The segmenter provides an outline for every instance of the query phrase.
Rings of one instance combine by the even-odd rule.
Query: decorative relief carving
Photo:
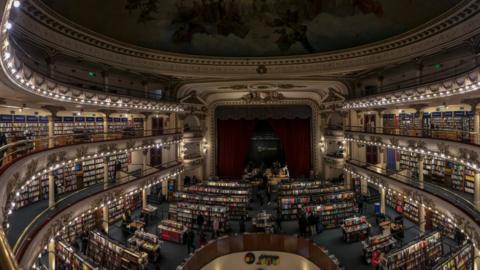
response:
[[[247,103],[265,103],[269,102],[282,100],[286,98],[280,93],[276,91],[272,91],[262,92],[256,91],[254,92],[250,92],[250,93],[243,96],[242,99]]]

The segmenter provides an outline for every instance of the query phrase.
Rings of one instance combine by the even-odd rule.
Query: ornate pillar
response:
[[[424,64],[423,63],[423,59],[417,58],[415,59],[416,69],[416,73],[417,83],[422,83],[423,75]]]
[[[48,242],[47,246],[48,256],[48,265],[49,269],[56,269],[55,266],[55,258],[56,250],[55,252],[56,246],[56,242],[54,238],[52,237]]]
[[[111,69],[111,67],[107,65],[103,65],[101,73],[103,79],[104,89],[105,92],[109,92],[109,72]]]
[[[148,191],[147,188],[144,188],[142,191],[141,196],[142,194],[142,208],[146,208],[147,204],[148,204],[147,199],[147,195]]]
[[[142,175],[144,175],[146,170],[147,170],[149,164],[148,163],[148,154],[149,150],[145,149],[143,150],[142,151]]]
[[[105,204],[105,205],[102,209],[103,222],[102,225],[103,230],[108,234],[109,230],[109,206]]]
[[[480,210],[480,172],[475,172],[474,185],[474,204],[477,209]]]
[[[361,194],[363,195],[367,195],[368,193],[368,181],[366,179],[362,178],[361,178],[360,182],[361,186]]]
[[[112,114],[116,112],[112,110],[102,110],[104,109],[98,111],[102,113],[105,115],[105,118],[103,122],[103,126],[104,140],[106,140],[108,139],[108,135],[109,131],[108,124],[109,124],[108,120],[111,115]]]
[[[142,115],[144,115],[143,122],[143,128],[144,136],[148,136],[152,135],[151,132],[151,126],[149,121],[149,117],[153,114],[150,112],[141,112]]]
[[[383,214],[385,214],[386,210],[386,202],[385,204],[386,196],[386,191],[384,187],[381,187],[380,190],[380,212]]]
[[[424,186],[424,163],[425,157],[422,155],[420,155],[418,161],[418,179],[420,188],[423,188]]]
[[[104,188],[106,189],[108,187],[109,181],[109,170],[108,157],[104,157],[103,160],[103,168],[104,168],[103,172],[103,176]],[[112,176],[115,177],[115,176],[116,175]]]
[[[43,109],[51,113],[48,117],[48,147],[51,148],[55,146],[54,131],[54,120],[57,115],[58,111],[64,111],[65,109],[64,107],[58,106],[48,105],[47,105],[40,107]]]
[[[385,157],[385,148],[383,147],[378,147],[379,153],[379,164],[381,168],[386,168]]]
[[[346,189],[350,189],[354,188],[352,186],[352,177],[351,173],[348,173],[347,171],[345,179],[345,183],[344,184]]]
[[[422,204],[421,202],[418,206],[419,220],[419,228],[420,232],[422,235],[425,234],[426,217],[426,213],[424,204],[422,199]]]
[[[55,195],[55,191],[56,187],[55,188],[54,174],[53,176],[54,172],[52,171],[51,170],[48,174],[48,179],[49,197],[49,205],[48,203],[49,208],[54,206],[56,201]]]
[[[378,88],[377,92],[379,92],[377,93],[382,92],[383,88],[384,77],[383,75],[379,75],[377,78],[377,90]]]
[[[145,98],[149,98],[149,90],[148,87],[149,89],[148,85],[149,87],[148,81],[144,80],[141,83],[143,87],[144,93]]]

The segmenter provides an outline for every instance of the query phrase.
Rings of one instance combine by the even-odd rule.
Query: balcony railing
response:
[[[376,128],[372,127],[354,126],[348,126],[344,128],[346,132],[356,132],[373,134],[388,135],[394,135],[411,137],[436,139],[452,141],[464,143],[469,144],[480,145],[480,138],[479,134],[474,132],[454,129],[442,129],[430,128],[426,129],[420,128],[396,128],[384,127]]]
[[[473,197],[463,193],[453,191],[445,187],[426,181],[420,182],[417,176],[413,175],[409,170],[400,171],[387,169],[383,167],[365,162],[351,159],[347,161],[348,164],[359,167],[370,172],[370,173],[387,177],[391,179],[421,190],[436,196],[445,200],[464,212],[473,219],[476,223],[480,225],[480,212],[473,203]]]
[[[60,135],[56,135],[52,137],[34,137],[26,139],[11,139],[11,142],[0,147],[0,169],[4,166],[16,160],[32,153],[53,148],[88,143],[93,143],[118,140],[141,138],[145,138],[155,136],[181,134],[182,129],[143,130],[128,129],[119,132],[99,133],[89,133],[85,132],[79,133]],[[16,138],[13,134],[6,134],[7,137],[12,138]]]
[[[54,148],[79,144],[100,142],[147,137],[173,134],[181,134],[182,129],[164,129],[160,130],[127,130],[119,132],[101,133],[88,133],[61,135],[50,137],[37,137],[29,139],[25,139],[14,141],[0,147],[0,171],[4,171],[5,169],[16,161],[30,154]],[[19,268],[6,238],[4,231],[0,228],[0,249],[2,253],[0,256],[0,265],[8,270],[14,270]],[[155,173],[164,166],[172,164],[163,164],[156,167],[151,167],[141,173],[141,176]],[[119,184],[124,184],[126,181],[122,178],[118,180],[124,182]],[[5,135],[8,137],[14,137],[9,134]],[[103,185],[96,187],[101,189]],[[131,175],[126,176],[131,179]],[[110,184],[109,188],[114,187]],[[67,196],[72,196],[75,194],[71,194]]]
[[[100,183],[64,196],[55,204],[49,207],[35,207],[36,212],[34,217],[29,224],[15,224],[15,215],[11,215],[10,219],[13,226],[18,227],[17,231],[21,232],[21,235],[16,235],[15,247],[14,249],[19,260],[24,256],[26,250],[33,240],[36,234],[55,217],[68,208],[72,207],[76,204],[88,198],[115,188],[126,185],[135,181],[146,177],[153,176],[158,173],[180,166],[183,163],[179,160],[175,160],[163,163],[156,166],[150,167],[135,173],[129,174],[116,178],[115,182],[111,183]],[[18,210],[19,215],[21,215],[21,211],[25,211],[32,215],[32,212],[26,207]]]

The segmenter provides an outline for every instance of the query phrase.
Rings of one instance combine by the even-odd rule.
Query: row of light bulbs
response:
[[[60,236],[62,233],[65,234],[68,226],[72,226],[74,222],[78,222],[79,218],[83,218],[87,215],[91,214],[93,212],[97,211],[102,208],[110,205],[114,203],[119,202],[135,195],[154,186],[158,185],[184,172],[184,168],[176,169],[175,172],[167,174],[166,176],[160,177],[153,182],[147,184],[142,187],[137,188],[129,192],[114,199],[106,201],[98,206],[89,209],[83,212],[65,225],[50,238],[49,242],[55,241],[55,238]],[[48,245],[44,245],[44,251],[48,251]],[[32,269],[40,269],[35,263]],[[39,260],[41,257],[41,252],[38,256]]]
[[[90,155],[83,156],[79,158],[72,159],[58,163],[46,168],[34,175],[21,186],[19,191],[15,192],[15,199],[18,199],[20,196],[20,192],[25,190],[32,182],[41,177],[60,168],[80,162],[87,160],[98,158],[105,158],[109,156],[124,153],[128,153],[136,151],[145,150],[153,148],[159,148],[165,146],[181,143],[182,139],[175,140],[136,147],[120,150],[109,151],[97,153]],[[15,200],[11,202],[7,215],[12,215],[16,205]],[[9,224],[7,222],[7,228],[9,228]]]
[[[371,177],[360,174],[350,169],[345,167],[343,171],[350,175],[353,177],[357,177],[377,186],[381,189],[388,191],[390,193],[397,194],[405,199],[409,201],[409,203],[414,204],[418,207],[421,206],[429,210],[429,211],[433,211],[437,214],[440,214],[440,216],[454,227],[459,229],[463,233],[466,235],[467,240],[470,240],[471,237],[465,233],[464,229],[462,228],[449,217],[444,214],[439,212],[438,210],[426,205],[418,200],[408,197],[403,193],[394,189],[387,187],[380,183],[372,179]],[[472,241],[475,248],[476,246],[475,241]]]
[[[73,97],[54,92],[54,90],[47,90],[37,87],[28,79],[23,76],[15,67],[12,55],[12,49],[8,40],[8,36],[7,32],[13,27],[13,23],[7,20],[2,28],[4,37],[2,62],[10,74],[10,78],[25,90],[44,97],[64,102],[66,101],[79,104],[86,105],[103,106],[111,108],[130,109],[138,109],[159,111],[172,112],[183,112],[184,110],[183,106],[174,104],[169,105],[165,104],[148,105],[130,104],[125,103],[121,100],[114,102],[108,99],[104,101],[84,98]],[[15,8],[19,8],[21,4],[19,0],[16,0],[10,3]],[[9,8],[6,14],[9,14]]]
[[[393,96],[389,98],[384,96],[378,100],[380,98],[377,97],[367,101],[355,101],[347,102],[342,108],[346,110],[351,109],[359,109],[373,107],[389,105],[399,105],[405,103],[420,101],[456,95],[463,94],[479,90],[480,88],[480,81],[478,82],[473,82],[465,86],[459,87],[451,90],[445,89],[441,90],[437,93],[425,94],[415,93],[411,96],[397,98]]]
[[[433,151],[416,148],[401,146],[379,142],[370,141],[351,138],[352,137],[345,138],[345,142],[355,142],[361,144],[369,145],[373,146],[384,147],[393,149],[417,154],[425,156],[429,156],[440,159],[450,160],[463,165],[477,172],[480,172],[480,165],[467,160],[450,155]]]

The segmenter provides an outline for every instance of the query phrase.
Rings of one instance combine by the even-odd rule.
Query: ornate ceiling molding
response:
[[[169,53],[146,49],[126,44],[103,37],[75,24],[52,12],[39,0],[26,1],[22,9],[24,13],[16,18],[16,22],[22,25],[22,31],[31,31],[30,34],[42,33],[42,36],[36,36],[36,40],[54,45],[62,50],[66,48],[71,51],[111,63],[122,64],[141,69],[155,70],[169,75],[192,76],[217,76],[226,74],[235,75],[247,74],[261,76],[276,74],[332,74],[385,64],[404,59],[410,59],[416,55],[423,55],[460,42],[480,32],[479,16],[480,0],[464,0],[454,8],[430,22],[404,34],[379,42],[346,50],[307,55],[286,57],[252,58],[203,57],[197,56]]]

